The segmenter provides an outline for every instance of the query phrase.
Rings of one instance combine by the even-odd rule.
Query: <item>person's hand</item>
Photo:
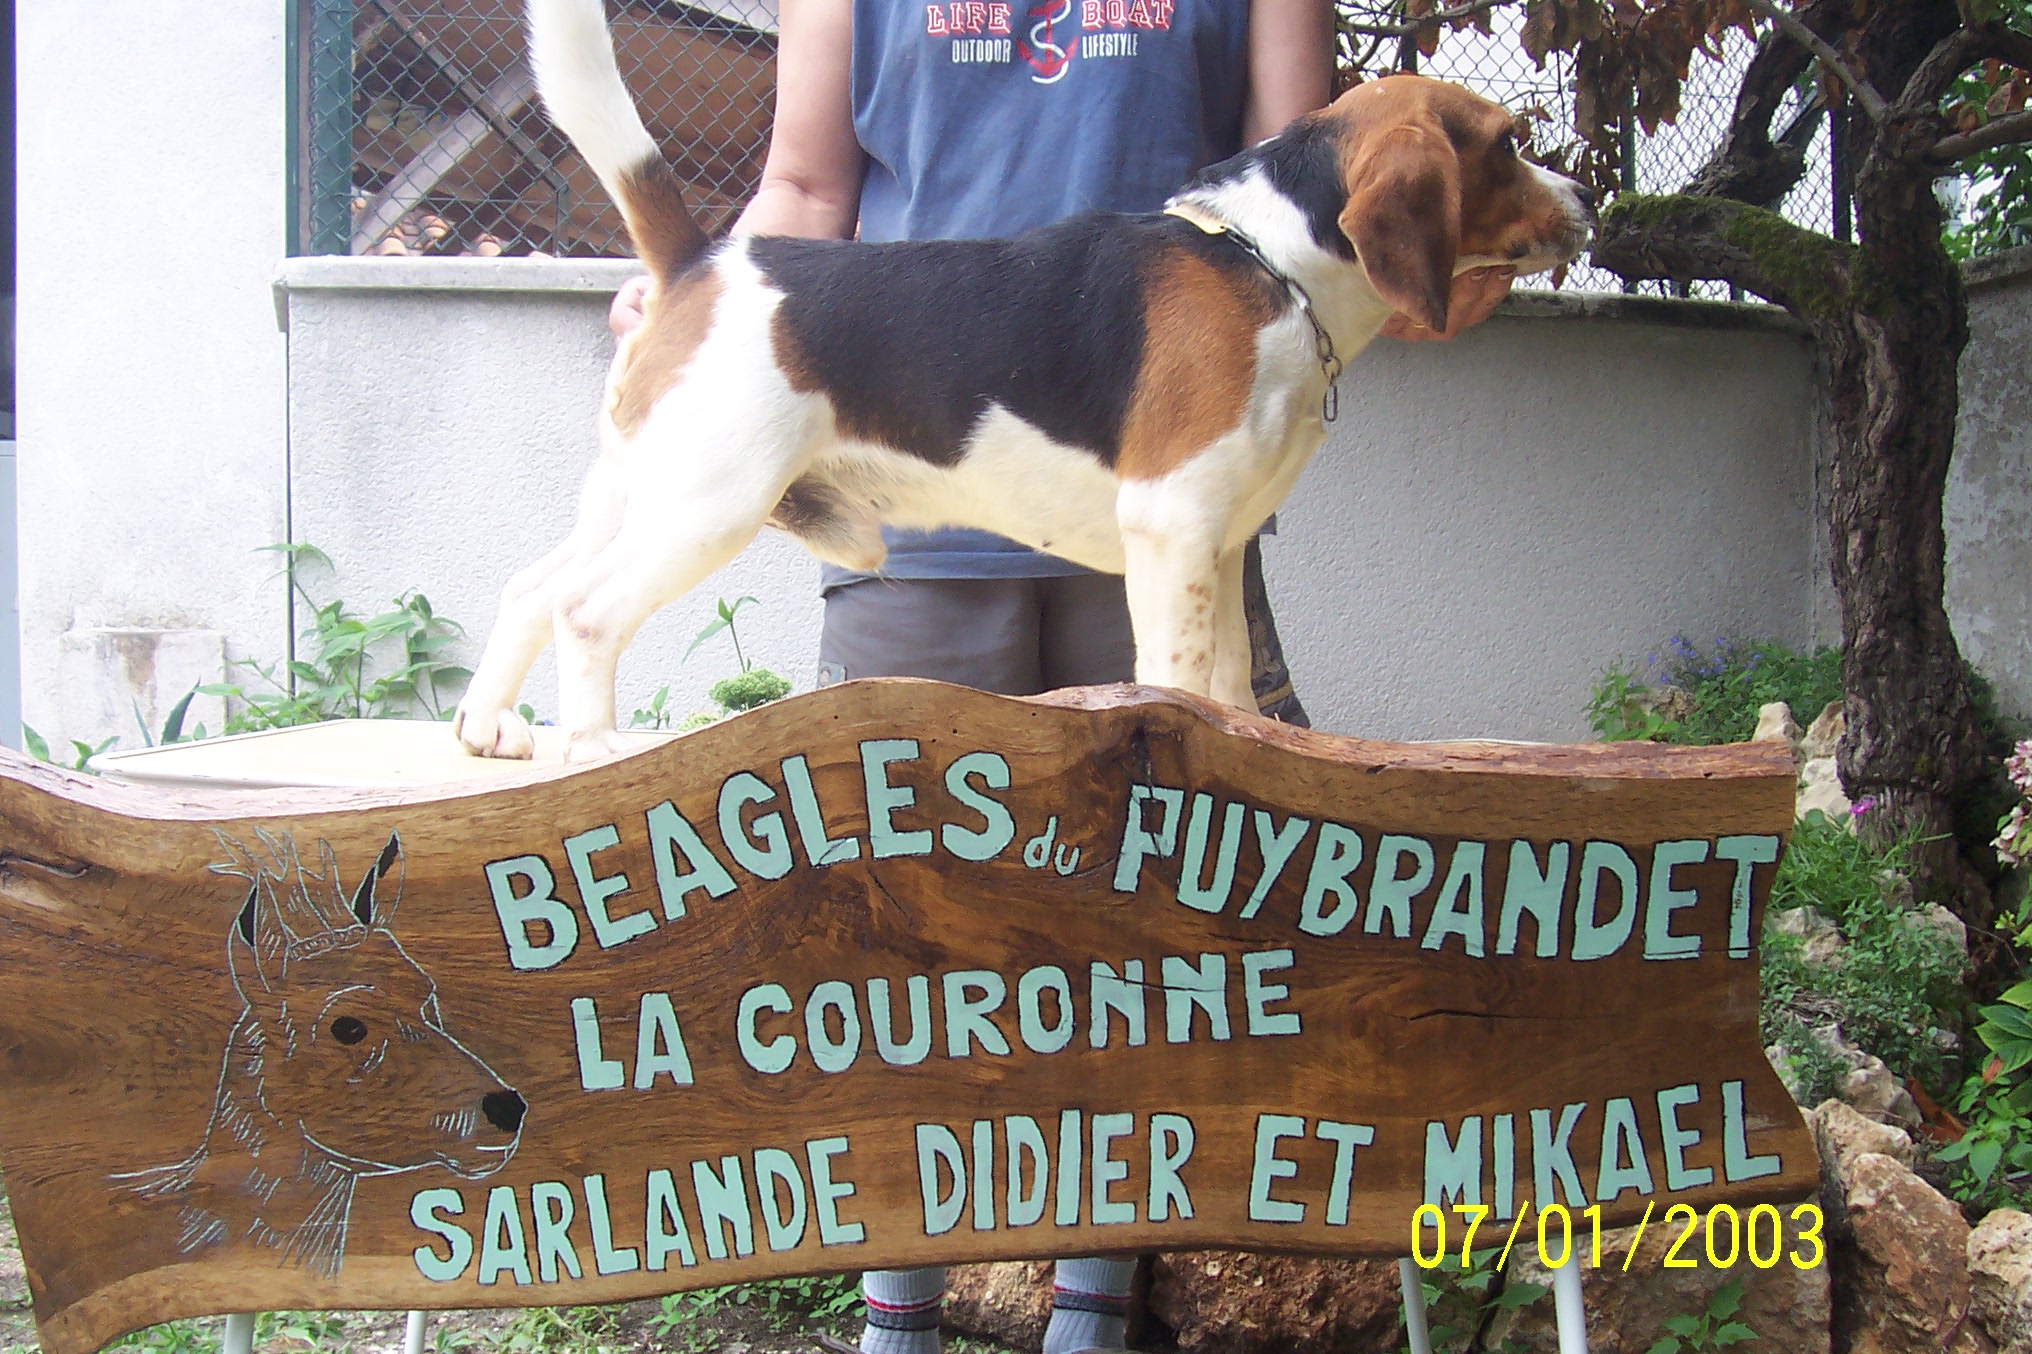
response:
[[[1429,341],[1450,339],[1485,320],[1510,291],[1516,275],[1514,268],[1489,266],[1470,270],[1453,277],[1449,299],[1447,328],[1442,332],[1426,327],[1400,312],[1392,315],[1381,330],[1382,335],[1409,341]]]
[[[631,279],[618,290],[610,306],[607,322],[616,339],[626,337],[646,321],[646,300],[651,280],[647,275]]]

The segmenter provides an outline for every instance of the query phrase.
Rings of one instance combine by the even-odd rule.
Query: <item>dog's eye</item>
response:
[[[1496,141],[1494,147],[1495,152],[1499,157],[1508,158],[1514,158],[1519,151],[1514,133],[1506,131]]]
[[[351,1045],[361,1042],[368,1033],[367,1027],[363,1021],[351,1016],[342,1016],[334,1021],[330,1027],[331,1034],[340,1044]]]

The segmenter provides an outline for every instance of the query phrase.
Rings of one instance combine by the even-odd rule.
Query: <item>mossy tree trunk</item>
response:
[[[1989,899],[1980,875],[1964,865],[1953,837],[1953,802],[1983,771],[1983,749],[1961,657],[1945,610],[1943,500],[1958,410],[1957,364],[1967,338],[1966,303],[1959,271],[1941,242],[1942,213],[1931,186],[1945,169],[1937,150],[1949,131],[1937,111],[1942,89],[1986,47],[1984,31],[1963,28],[1952,4],[1890,1],[1846,12],[1863,16],[1853,30],[1821,34],[1859,54],[1873,86],[1900,92],[1869,120],[1853,113],[1857,245],[1839,243],[1729,195],[1733,189],[1770,203],[1769,154],[1738,153],[1763,175],[1730,177],[1727,146],[1692,195],[1620,198],[1602,219],[1593,261],[1630,278],[1723,280],[1784,306],[1813,329],[1825,366],[1834,446],[1829,502],[1833,581],[1840,605],[1847,728],[1837,759],[1850,799],[1871,804],[1859,822],[1866,836],[1882,842],[1915,832],[1929,839],[1918,861],[1922,887],[1957,904],[1972,923],[1987,923]],[[1776,100],[1745,86],[1734,135],[1767,139],[1769,119],[1743,118],[1753,99]],[[1764,62],[1785,39],[1774,36],[1759,55]]]

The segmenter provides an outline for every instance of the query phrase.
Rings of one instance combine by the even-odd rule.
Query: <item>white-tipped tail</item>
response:
[[[659,149],[645,128],[618,71],[602,0],[529,0],[530,58],[544,104],[556,125],[565,132],[618,203],[624,200],[623,175],[649,161],[660,161]]]
[[[648,133],[619,74],[602,0],[529,0],[531,62],[544,103],[556,125],[566,133],[621,210],[638,254],[660,281],[668,282],[705,249],[707,241],[685,208],[683,186]]]

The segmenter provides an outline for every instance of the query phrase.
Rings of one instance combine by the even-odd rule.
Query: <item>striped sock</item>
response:
[[[901,1271],[867,1271],[861,1279],[867,1316],[860,1343],[864,1354],[940,1354],[939,1329],[945,1283],[945,1269],[936,1267]]]
[[[1129,1292],[1135,1268],[1135,1260],[1076,1259],[1057,1261],[1052,1312],[1043,1347],[1043,1354],[1074,1354],[1089,1349],[1118,1350],[1124,1348]]]

